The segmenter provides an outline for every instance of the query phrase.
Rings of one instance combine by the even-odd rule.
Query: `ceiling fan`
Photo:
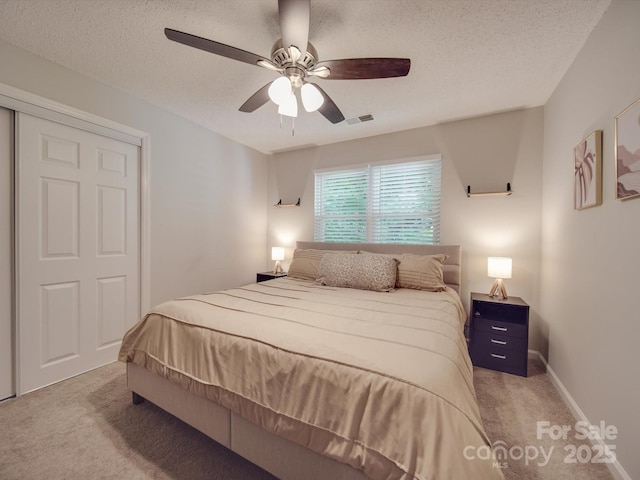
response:
[[[272,48],[270,59],[218,42],[165,27],[165,34],[170,40],[225,57],[265,68],[279,73],[281,77],[266,85],[253,94],[238,110],[245,112],[253,112],[264,104],[270,99],[279,106],[278,110],[281,115],[296,117],[298,108],[296,90],[300,89],[300,95],[305,111],[318,111],[333,124],[344,121],[344,115],[324,90],[316,84],[307,81],[308,77],[331,80],[374,79],[406,76],[410,68],[410,60],[399,58],[364,58],[331,60],[319,62],[318,52],[308,40],[310,11],[310,0],[278,0],[279,18],[282,38],[276,41]]]

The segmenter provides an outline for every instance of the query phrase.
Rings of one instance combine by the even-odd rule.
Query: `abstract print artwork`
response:
[[[574,209],[582,209],[602,204],[602,182],[601,178],[602,168],[602,130],[596,130],[580,142],[574,149]]]
[[[622,200],[634,197],[640,195],[640,98],[615,118],[615,147],[616,169],[617,189],[616,196],[618,200]]]

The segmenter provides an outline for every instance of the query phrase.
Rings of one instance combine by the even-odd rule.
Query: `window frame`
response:
[[[361,163],[314,170],[314,241],[321,241],[355,243],[393,243],[404,244],[415,243],[436,245],[440,243],[440,222],[442,183],[442,154],[434,154],[376,162]],[[376,195],[374,183],[375,172],[390,166],[406,164],[418,164],[420,163],[431,164],[428,169],[434,169],[426,180],[438,180],[437,188],[430,193],[438,199],[431,203],[434,208],[422,213],[421,222],[434,222],[431,240],[422,238],[417,241],[408,237],[405,241],[396,241],[380,240],[380,229],[376,230],[376,225],[380,225],[380,219],[390,215],[373,212],[374,197],[380,198],[380,191]],[[365,174],[368,193],[366,197],[366,213],[355,213],[352,219],[364,219],[364,235],[357,239],[355,231],[346,231],[344,238],[327,239],[326,227],[328,214],[319,213],[319,208],[324,207],[321,203],[324,198],[318,198],[319,181],[319,176],[327,178],[331,174],[339,174],[342,171],[345,175],[353,171],[355,176],[358,172]],[[349,219],[349,214],[334,214],[335,218]],[[396,214],[400,218],[408,214]]]

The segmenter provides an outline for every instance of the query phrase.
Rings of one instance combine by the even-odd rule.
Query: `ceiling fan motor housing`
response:
[[[290,66],[285,68],[283,74],[290,80],[291,84],[294,88],[299,88],[303,85],[306,74],[305,70],[300,67],[296,65],[297,66]]]
[[[291,56],[288,48],[284,48],[281,38],[274,43],[271,52],[271,58],[273,63],[277,66],[284,69],[294,65],[294,62]],[[318,54],[314,46],[309,41],[306,51],[296,60],[295,65],[305,71],[313,69],[318,60]]]

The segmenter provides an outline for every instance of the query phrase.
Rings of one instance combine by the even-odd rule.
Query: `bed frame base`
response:
[[[133,404],[138,405],[146,399],[195,428],[219,443],[282,480],[296,480],[303,478],[310,480],[325,480],[329,478],[337,480],[364,480],[368,478],[363,472],[348,465],[323,456],[304,447],[270,433],[210,400],[198,396],[143,368],[132,363],[127,363],[127,384],[132,393]]]
[[[327,480],[364,480],[368,478],[363,472],[352,467],[321,455],[268,432],[212,401],[196,395],[143,368],[127,362],[127,380],[134,404],[140,404],[146,399],[228,448],[282,480]],[[446,253],[448,257],[443,268],[445,283],[460,294],[461,272],[461,250],[459,246],[356,244],[309,242],[297,242],[297,248],[308,248],[341,250],[364,250],[376,253],[411,253],[423,255]]]

